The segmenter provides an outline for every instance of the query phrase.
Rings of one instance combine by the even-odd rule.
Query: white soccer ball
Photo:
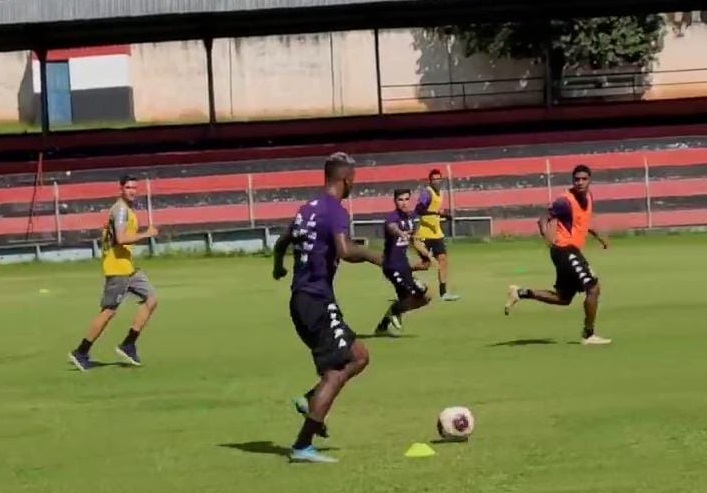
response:
[[[467,441],[474,428],[475,420],[471,412],[468,408],[460,406],[446,408],[440,412],[437,422],[437,429],[441,438],[452,441]]]

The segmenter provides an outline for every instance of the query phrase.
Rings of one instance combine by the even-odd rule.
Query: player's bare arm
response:
[[[591,235],[601,244],[604,249],[607,249],[609,246],[608,240],[593,229],[589,229],[588,232]]]
[[[287,270],[284,266],[284,259],[288,248],[292,242],[292,224],[283,234],[279,236],[273,248],[274,255],[273,256],[273,271],[272,275],[275,280],[279,280],[287,275]]]
[[[556,219],[549,214],[550,213],[546,213],[540,217],[537,223],[539,228],[540,233],[548,245],[552,245],[553,243],[554,237],[553,233],[555,226]]]
[[[157,236],[158,230],[153,226],[149,226],[144,232],[132,234],[126,232],[127,220],[128,214],[127,207],[120,207],[115,213],[113,217],[116,236],[115,239],[116,243],[120,245],[129,245]]]
[[[335,240],[337,255],[340,259],[350,263],[356,263],[367,262],[378,266],[382,266],[382,255],[362,246],[354,244],[345,234],[335,234]]]
[[[412,242],[412,247],[420,258],[420,261],[412,265],[412,271],[424,271],[428,270],[431,264],[431,254],[422,241],[415,239]]]

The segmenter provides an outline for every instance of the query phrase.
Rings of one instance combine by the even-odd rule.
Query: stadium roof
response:
[[[504,21],[639,13],[701,10],[705,0],[553,0],[0,0],[0,50],[77,47],[117,43],[130,43],[193,39],[278,34],[451,24],[463,19]]]
[[[275,9],[300,9],[318,7],[353,6],[367,4],[394,4],[411,0],[255,0],[0,0],[0,24],[18,24],[69,21],[80,20],[116,19],[120,18],[178,14],[197,14],[227,12],[262,12]],[[435,0],[426,0],[427,4]]]

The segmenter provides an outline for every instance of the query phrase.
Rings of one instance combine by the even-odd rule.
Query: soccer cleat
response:
[[[402,331],[397,329],[394,325],[392,326],[389,324],[383,324],[379,324],[374,333],[375,336],[382,337],[402,337]]]
[[[441,300],[446,301],[455,301],[460,299],[461,298],[460,295],[453,294],[449,293],[446,293],[440,297]]]
[[[297,412],[304,417],[308,416],[309,410],[309,404],[307,398],[303,396],[301,396],[294,399],[293,400],[294,405]],[[316,434],[323,438],[329,438],[328,430],[327,425],[323,423],[321,428]]]
[[[519,293],[519,287],[515,285],[512,285],[508,287],[507,300],[505,304],[504,311],[505,315],[509,315],[512,307],[520,300]]]
[[[393,327],[389,327],[383,330],[378,330],[378,329],[375,331],[375,335],[379,337],[391,337],[395,338],[402,337],[402,332]]]
[[[611,344],[612,340],[607,338],[602,337],[594,334],[585,338],[583,336],[581,343],[583,345],[606,345]]]
[[[314,446],[311,445],[302,449],[292,449],[290,456],[290,461],[293,462],[326,463],[337,463],[338,459],[320,453]]]
[[[309,404],[307,398],[303,396],[301,396],[294,399],[293,400],[296,410],[300,415],[306,416],[309,412]]]
[[[84,372],[89,370],[92,366],[88,353],[82,353],[75,350],[69,353],[69,361],[75,365],[80,371]]]
[[[125,359],[126,361],[135,366],[141,366],[141,362],[135,345],[119,345],[115,350],[117,354]]]
[[[403,325],[402,318],[400,315],[396,315],[391,313],[388,318],[389,318],[390,323],[397,332],[401,332],[403,329]]]

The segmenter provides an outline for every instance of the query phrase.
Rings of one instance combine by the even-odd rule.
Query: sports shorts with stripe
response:
[[[599,282],[592,269],[589,263],[579,249],[573,246],[560,247],[556,246],[552,246],[550,252],[551,258],[556,270],[555,290],[564,299],[571,299],[578,293],[587,291]]]

